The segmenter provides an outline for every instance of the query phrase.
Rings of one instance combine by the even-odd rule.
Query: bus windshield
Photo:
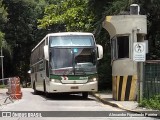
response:
[[[51,36],[50,39],[50,47],[64,46],[62,47],[67,46],[92,46],[94,45],[94,41],[92,36],[86,36],[88,35],[84,36],[86,35],[81,36],[83,35],[74,35],[70,36]]]
[[[96,73],[96,56],[94,48],[56,48],[52,47],[54,48],[50,48],[50,58],[51,74],[60,75],[81,75],[92,74]]]

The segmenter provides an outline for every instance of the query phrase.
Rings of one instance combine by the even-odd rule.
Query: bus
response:
[[[48,97],[50,93],[82,93],[82,97],[87,98],[89,92],[96,92],[98,89],[97,61],[103,58],[103,47],[100,45],[96,44],[94,36],[92,33],[74,32],[62,32],[60,33],[52,33],[48,34],[32,49],[31,54],[31,58],[30,62],[31,66],[31,83],[35,94],[37,94],[37,92],[41,91],[45,93],[46,97]]]

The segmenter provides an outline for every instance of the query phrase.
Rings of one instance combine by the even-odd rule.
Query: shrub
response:
[[[149,99],[144,98],[140,103],[139,106],[148,108],[153,109],[160,110],[160,95],[156,95],[151,98]]]

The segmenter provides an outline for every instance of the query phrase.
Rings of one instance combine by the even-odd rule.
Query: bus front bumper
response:
[[[49,88],[48,91],[49,93],[53,93],[68,92],[96,92],[98,89],[98,82],[96,81],[94,82],[90,82],[83,84],[66,84],[58,83],[50,82],[50,86],[47,88]]]

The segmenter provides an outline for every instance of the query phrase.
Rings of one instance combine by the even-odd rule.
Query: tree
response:
[[[92,11],[88,11],[88,1],[84,0],[64,0],[60,2],[56,0],[54,4],[51,4],[45,8],[45,14],[43,18],[38,20],[40,24],[39,27],[43,28],[47,28],[55,26],[57,26],[56,30],[55,28],[54,30],[58,32],[61,31],[93,31],[92,22],[93,24],[94,18]],[[62,29],[59,29],[60,28]]]
[[[92,32],[95,36],[97,43],[103,45],[104,51],[104,58],[99,61],[99,73],[100,83],[107,85],[109,81],[111,87],[111,79],[110,50],[110,38],[106,30],[102,28],[102,23],[107,15],[115,15],[122,14],[126,11],[129,11],[130,4],[135,3],[139,4],[141,8],[140,14],[147,14],[148,23],[148,33],[146,37],[149,41],[149,46],[150,52],[148,58],[151,59],[158,59],[160,56],[160,20],[160,15],[159,11],[160,7],[160,0],[4,0],[0,0],[0,40],[5,39],[7,43],[11,46],[12,54],[12,59],[13,63],[12,75],[21,75],[25,80],[25,76],[27,76],[27,72],[29,69],[29,61],[31,49],[49,32],[75,31]],[[8,22],[7,19],[7,14],[8,16]]]
[[[24,80],[28,78],[27,72],[30,68],[30,58],[31,50],[40,39],[42,39],[41,33],[40,30],[37,29],[37,18],[42,16],[43,12],[43,8],[45,5],[45,0],[4,0],[3,2],[7,8],[8,13],[8,17],[9,19],[4,28],[5,36],[6,41],[11,45],[12,53],[12,71],[11,75],[14,76],[20,76],[22,80]]]
[[[5,55],[5,57],[0,60],[4,59],[3,60],[5,61],[2,63],[7,63],[7,64],[3,64],[4,65],[3,69],[4,68],[3,70],[7,70],[5,69],[6,65],[8,65],[8,61],[10,60],[5,58],[9,58],[10,57],[10,53],[11,51],[10,52],[10,47],[6,41],[5,38],[5,34],[3,30],[3,29],[5,25],[5,24],[8,20],[7,15],[8,17],[7,9],[3,3],[3,2],[4,1],[0,0],[0,24],[1,22],[0,27],[0,49],[4,52],[1,53],[0,53],[2,56],[2,53],[6,52],[9,53],[9,54],[4,54],[6,55],[3,54],[4,57]],[[0,64],[0,65],[2,69],[2,64],[1,65],[2,61]],[[1,68],[0,71],[2,70]],[[1,71],[0,74],[2,73]]]
[[[0,24],[1,22],[0,27],[0,46],[2,46],[2,42],[4,39],[4,33],[1,31],[4,26],[4,23],[6,23],[8,19],[7,18],[8,13],[7,12],[3,4],[2,5],[2,0],[0,0]]]
[[[141,1],[139,0],[138,2],[141,6],[141,10],[142,12],[140,13],[147,15],[147,25],[148,23],[147,27],[148,29],[147,33],[148,31],[146,38],[149,42],[149,50],[148,59],[159,59],[160,57],[160,48],[159,50],[160,46],[160,1],[158,0],[146,0]]]

